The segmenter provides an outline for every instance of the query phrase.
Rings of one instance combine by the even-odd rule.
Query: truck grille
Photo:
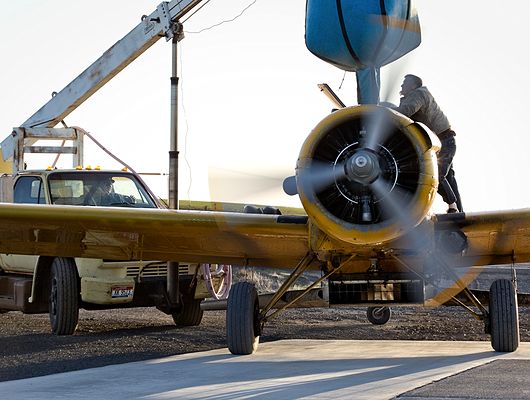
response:
[[[167,267],[166,263],[158,263],[154,264],[149,264],[142,268],[139,266],[128,266],[126,275],[129,277],[149,277],[166,276],[167,272]]]
[[[148,277],[158,277],[163,276],[164,278],[167,274],[167,263],[162,262],[160,263],[155,263],[149,264],[142,268],[139,266],[128,266],[127,269],[126,276],[131,277],[139,277],[143,278]],[[189,274],[189,264],[179,264],[179,275],[184,275]]]

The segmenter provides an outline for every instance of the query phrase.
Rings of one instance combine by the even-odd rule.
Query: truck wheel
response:
[[[69,335],[73,334],[78,324],[79,306],[79,287],[76,266],[74,260],[67,258],[55,258],[52,263],[51,267],[50,284],[49,309],[49,313],[52,332],[56,335]]]
[[[191,296],[187,296],[183,298],[183,306],[181,310],[177,312],[171,314],[175,324],[178,327],[197,326],[201,323],[203,315],[203,310],[201,309],[200,304],[202,299],[195,299]]]

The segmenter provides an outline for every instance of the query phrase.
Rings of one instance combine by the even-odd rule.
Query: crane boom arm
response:
[[[154,12],[147,16],[142,17],[142,21],[125,36],[106,51],[92,64],[63,89],[55,95],[33,115],[21,125],[21,127],[32,128],[53,128],[68,115],[128,65],[143,53],[162,37],[166,37],[167,40],[171,39],[176,31],[178,20],[199,4],[203,0],[174,0],[161,3]],[[1,144],[5,160],[13,157],[16,138],[14,134],[5,138]]]

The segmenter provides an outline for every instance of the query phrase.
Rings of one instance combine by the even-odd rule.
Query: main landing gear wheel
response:
[[[79,311],[79,288],[76,264],[72,259],[58,257],[53,260],[51,267],[50,285],[49,306],[49,314],[52,332],[56,335],[72,335],[77,327]]]
[[[491,339],[491,343],[494,350],[498,352],[514,352],[518,347],[520,338],[519,332],[518,308],[516,291],[512,282],[507,279],[500,279],[493,282],[490,288],[489,297],[489,316]]]
[[[390,320],[391,316],[391,308],[384,306],[380,307],[367,307],[367,318],[372,324],[377,325],[384,325]]]
[[[246,355],[251,354],[257,350],[261,330],[259,320],[259,303],[257,290],[254,285],[248,282],[239,282],[232,286],[228,300],[226,316],[227,346],[232,354],[241,355]]]

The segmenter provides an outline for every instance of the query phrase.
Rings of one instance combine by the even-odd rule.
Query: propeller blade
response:
[[[411,214],[408,210],[409,206],[406,200],[411,194],[392,183],[380,177],[369,185],[378,198],[382,213],[385,215],[395,218],[403,228],[403,230],[409,230],[415,226],[416,222],[411,219]],[[420,243],[417,243],[415,246],[416,249]]]
[[[393,129],[385,110],[376,111],[376,112],[368,118],[366,125],[367,135],[364,147],[375,150],[378,145],[383,145]],[[393,64],[391,68],[387,69],[386,79],[385,80],[387,83],[381,88],[379,105],[391,108],[397,106],[390,101],[394,95],[399,93],[398,87],[399,88],[405,74],[404,72],[407,65],[407,62],[400,61]]]
[[[346,177],[344,166],[344,163],[332,164],[334,163],[327,163],[313,160],[309,169],[305,169],[299,170],[299,177],[303,187],[312,188],[309,190],[318,193],[342,179]]]
[[[284,195],[282,191],[282,183],[287,173],[279,171],[274,172],[262,173],[243,172],[228,169],[211,167],[209,170],[209,186],[211,199],[215,201],[242,202],[260,202],[259,198],[268,197],[278,197]]]
[[[480,272],[480,268],[473,268],[476,257],[466,257],[466,267],[456,269],[452,268],[454,257],[459,254],[432,241],[432,234],[427,233],[420,227],[414,227],[415,222],[407,211],[406,192],[397,186],[390,191],[387,190],[390,183],[378,178],[371,186],[374,193],[383,198],[382,203],[383,211],[391,214],[409,231],[402,239],[403,247],[420,255],[424,258],[423,270],[421,275],[427,275],[426,283],[428,288],[426,292],[426,298],[429,306],[438,306],[447,303],[450,299],[458,294],[474,280]]]
[[[385,105],[384,103],[392,104],[392,100],[396,94],[399,94],[399,88],[404,78],[406,67],[407,69],[408,62],[401,60],[394,63],[389,68],[385,69],[385,84],[382,88],[380,98],[381,99],[380,104]],[[408,58],[410,61],[410,55]]]
[[[393,126],[390,118],[388,114],[389,111],[383,108],[378,108],[372,113],[365,118],[365,126],[366,132],[365,139],[361,144],[361,146],[375,151],[387,141],[393,129]]]

